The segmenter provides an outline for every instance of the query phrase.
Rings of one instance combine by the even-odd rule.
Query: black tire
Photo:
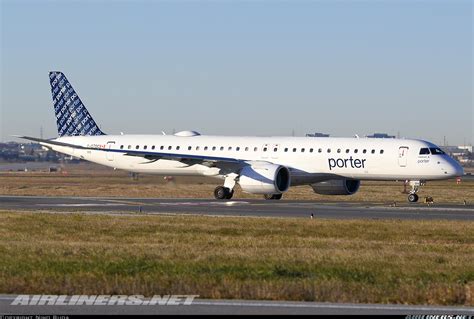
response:
[[[409,194],[408,197],[408,201],[411,203],[413,203],[417,202],[419,198],[417,194]]]
[[[282,198],[282,194],[265,194],[264,197],[267,200],[280,200]]]
[[[234,191],[222,186],[219,186],[215,188],[214,194],[215,198],[220,200],[225,199],[230,199],[233,197]]]
[[[221,186],[219,186],[215,188],[214,194],[215,198],[220,200],[225,199],[226,199],[230,192],[228,188]]]
[[[228,191],[227,195],[226,195],[225,199],[229,199],[229,200],[233,197],[234,191],[232,190],[233,191]]]

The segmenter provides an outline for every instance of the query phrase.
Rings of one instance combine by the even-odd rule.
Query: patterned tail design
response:
[[[62,72],[50,72],[49,75],[55,112],[57,123],[58,133],[60,137],[64,136],[105,135],[99,128],[95,121],[93,119],[65,76]]]

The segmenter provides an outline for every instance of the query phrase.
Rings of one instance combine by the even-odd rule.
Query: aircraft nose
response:
[[[461,165],[457,162],[455,161],[453,161],[449,164],[451,164],[450,171],[452,172],[450,172],[453,177],[459,177],[464,175],[464,170]]]

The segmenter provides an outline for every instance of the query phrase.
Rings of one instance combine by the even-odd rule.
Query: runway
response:
[[[2,295],[0,299],[0,314],[27,315],[25,314],[46,315],[78,315],[105,314],[109,315],[132,314],[148,315],[152,314],[213,315],[223,314],[242,315],[257,314],[261,315],[276,314],[291,314],[308,315],[312,314],[327,315],[381,315],[385,314],[396,315],[422,314],[439,315],[474,315],[474,307],[457,307],[410,305],[378,304],[361,304],[306,302],[272,301],[234,300],[215,300],[197,299],[190,305],[170,306],[156,305],[134,306],[130,305],[122,306],[89,305],[75,306],[52,306],[46,305],[38,306],[10,305],[16,296],[12,295]]]
[[[206,199],[162,199],[95,197],[48,197],[26,196],[0,196],[0,209],[13,210],[40,211],[49,211],[61,213],[80,212],[96,214],[184,214],[226,216],[269,217],[290,218],[319,218],[352,219],[438,219],[474,221],[474,205],[436,205],[428,206],[422,203],[411,204],[407,203],[401,203],[396,205],[388,204],[361,202],[333,202],[293,201],[238,200],[221,201]]]

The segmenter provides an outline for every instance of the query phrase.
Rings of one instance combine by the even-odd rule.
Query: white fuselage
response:
[[[188,155],[205,156],[253,162],[267,162],[287,167],[291,174],[291,185],[309,184],[333,178],[348,178],[360,180],[429,180],[446,179],[463,174],[462,167],[446,154],[420,154],[420,148],[437,148],[434,144],[420,140],[398,139],[289,137],[242,137],[197,135],[193,136],[157,135],[103,135],[101,136],[73,136],[57,138],[55,141],[91,148],[97,148],[102,150],[78,149],[65,146],[52,146],[53,150],[86,160],[118,169],[141,173],[168,175],[194,175],[223,177],[223,173],[219,168],[201,164],[191,164],[177,160],[161,159],[152,161],[142,157],[126,155],[128,150]]]

